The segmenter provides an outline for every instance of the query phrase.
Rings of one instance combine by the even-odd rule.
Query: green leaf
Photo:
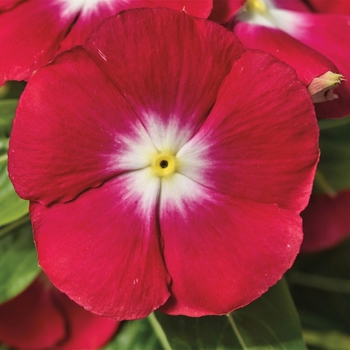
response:
[[[34,279],[40,271],[38,264],[36,250],[33,241],[31,226],[29,221],[29,217],[25,217],[18,222],[12,224],[4,227],[0,231],[0,304],[17,295],[25,289]]]
[[[283,279],[261,297],[249,305],[226,316],[210,316],[195,318],[180,316],[171,316],[158,312],[151,315],[145,320],[133,321],[123,326],[121,333],[117,334],[115,341],[106,348],[110,350],[115,349],[145,349],[144,344],[148,344],[146,348],[170,350],[203,349],[214,350],[225,349],[236,350],[257,349],[261,350],[268,349],[301,350],[306,349],[303,341],[298,317],[286,283]]]
[[[28,202],[23,200],[18,197],[8,176],[7,167],[7,156],[9,137],[16,108],[18,101],[17,99],[11,99],[7,100],[0,100],[0,206],[1,210],[0,219],[0,226],[2,226],[12,222],[22,217],[28,213]]]
[[[287,273],[287,277],[301,320],[304,331],[304,338],[308,345],[317,346],[318,349],[350,349],[350,253],[350,240],[348,239],[336,247],[320,253],[299,256],[291,270]]]
[[[189,318],[180,316],[176,317],[172,317],[156,312],[156,316],[165,333],[170,344],[173,349],[229,349],[233,350],[250,349],[284,349],[299,350],[306,349],[303,342],[298,317],[286,283],[283,279],[258,299],[247,306],[234,312],[227,316],[211,316],[196,318]]]
[[[20,82],[14,81],[8,81],[6,84],[0,87],[0,99],[6,99],[17,98],[20,96],[24,89],[26,85],[27,84],[23,81],[18,81]]]
[[[10,133],[12,126],[12,122],[14,118],[18,102],[18,99],[9,99],[5,100],[0,100],[0,138],[5,137],[8,139],[10,135]],[[8,149],[7,148],[8,146],[1,143],[0,146],[0,150]]]
[[[150,323],[147,319],[144,319],[135,321],[124,322],[114,338],[109,344],[104,347],[104,350],[114,350],[118,349],[127,350],[149,350],[162,349],[162,347],[155,332],[154,332]]]
[[[327,193],[331,195],[339,191],[350,188],[350,117],[333,120],[323,120],[319,122],[320,128],[320,147],[321,153],[320,162],[317,170],[318,174],[315,180],[314,191],[316,193]]]
[[[18,197],[8,176],[7,167],[7,162],[0,162],[0,206],[1,210],[0,219],[0,226],[2,226],[12,222],[22,217],[28,213],[28,201],[25,201]]]

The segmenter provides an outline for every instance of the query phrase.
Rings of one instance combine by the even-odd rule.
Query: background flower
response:
[[[114,320],[97,316],[85,310],[73,302],[68,297],[57,290],[49,281],[44,274],[40,274],[32,284],[23,292],[13,299],[5,303],[0,305],[0,341],[5,343],[12,348],[33,349],[45,349],[49,348],[62,349],[95,349],[100,347],[106,343],[115,333],[119,326],[118,322]]]
[[[212,7],[212,0],[122,0],[93,0],[89,1],[81,0],[5,0],[0,3],[0,46],[1,50],[0,59],[0,86],[4,84],[6,80],[28,80],[33,72],[40,67],[52,60],[57,53],[84,43],[89,33],[104,19],[126,9],[142,7],[167,7],[187,12],[196,16],[204,18],[208,17]]]
[[[334,80],[329,81],[330,94],[326,90],[325,99],[330,100],[315,105],[318,118],[337,118],[347,116],[350,112],[350,83],[345,80],[350,74],[348,62],[349,53],[349,46],[344,44],[350,34],[349,17],[344,15],[318,14],[307,11],[307,7],[299,1],[288,2],[294,4],[292,7],[293,11],[284,9],[288,1],[283,1],[247,0],[241,10],[235,14],[228,25],[240,39],[246,48],[258,48],[270,53],[296,68],[299,79],[307,86],[312,82],[313,78],[318,77],[329,71],[335,73],[339,72],[346,78],[335,90],[337,97],[333,95],[332,90],[341,80],[334,84]],[[303,11],[294,11],[295,7]]]

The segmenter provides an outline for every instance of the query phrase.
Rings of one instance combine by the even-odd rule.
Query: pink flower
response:
[[[57,290],[47,279],[44,274],[40,274],[36,279],[26,290],[16,297],[5,303],[0,305],[0,341],[5,343],[12,348],[31,349],[45,349],[49,348],[62,349],[72,349],[76,350],[81,349],[95,349],[101,347],[114,335],[120,324],[114,320],[97,316],[85,310],[73,302],[68,297]]]
[[[292,264],[301,244],[302,225],[299,213],[306,205],[310,194],[318,153],[318,130],[312,102],[304,86],[298,81],[292,68],[268,54],[252,50],[244,51],[235,35],[213,22],[197,19],[179,11],[142,9],[124,12],[107,20],[94,31],[84,45],[62,54],[32,77],[20,101],[11,136],[9,156],[10,176],[19,195],[32,201],[30,208],[40,264],[56,286],[74,300],[95,313],[121,319],[141,318],[158,308],[167,313],[193,316],[224,314],[250,303],[275,283]]]
[[[338,244],[350,235],[350,217],[349,213],[350,201],[350,190],[346,190],[332,196],[324,194],[314,194],[311,196],[309,204],[302,214],[303,220],[304,232],[305,234],[302,246],[302,251],[306,253],[328,249]]]
[[[142,7],[167,7],[184,11],[199,17],[207,18],[212,8],[212,0],[99,0],[1,0],[0,5],[0,86],[8,80],[28,80],[35,70],[52,60],[58,52],[71,48],[76,45],[83,44],[91,30],[104,19],[126,9]]]
[[[299,1],[293,1],[293,9],[298,7],[300,12],[283,9],[288,2],[284,1],[258,0],[247,0],[244,7],[232,18],[229,26],[240,39],[246,48],[258,48],[270,53],[296,68],[299,79],[308,87],[316,76],[323,78],[327,72],[335,73],[339,71],[345,78],[350,77],[350,67],[347,60],[350,55],[350,47],[346,44],[350,35],[350,17],[342,15],[316,14],[309,12],[306,6]],[[321,80],[323,87],[319,85],[320,81],[315,83],[319,90],[315,102],[323,100],[326,102],[316,105],[317,117],[322,118],[336,118],[345,116],[350,113],[350,82],[342,80],[342,76],[336,74],[329,80],[329,73],[327,77]],[[310,93],[315,94],[315,88],[311,86]],[[336,94],[332,93],[336,86]],[[324,95],[321,99],[320,93]]]

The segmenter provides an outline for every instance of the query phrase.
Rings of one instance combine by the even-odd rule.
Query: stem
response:
[[[23,225],[26,223],[30,222],[30,218],[29,215],[26,215],[18,220],[8,225],[7,225],[0,229],[0,237],[10,232],[14,229]]]
[[[248,348],[243,339],[233,318],[232,314],[228,314],[227,316],[234,332],[243,350],[248,350]]]
[[[306,273],[298,272],[294,272],[289,275],[288,280],[292,283],[326,291],[343,293],[350,294],[350,282],[342,279],[333,278],[321,276],[314,275]]]
[[[169,342],[168,341],[167,337],[161,326],[154,313],[151,313],[147,318],[151,325],[161,344],[165,350],[172,350],[172,348]]]

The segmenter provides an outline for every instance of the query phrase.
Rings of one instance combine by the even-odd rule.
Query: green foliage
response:
[[[316,254],[299,256],[295,265],[287,275],[293,297],[295,301],[301,320],[304,331],[304,338],[308,345],[314,345],[317,349],[342,350],[346,350],[350,349],[350,256],[350,239],[335,248]]]
[[[157,350],[162,348],[157,336],[153,331],[151,325],[147,319],[143,319],[135,321],[124,322],[114,338],[108,345],[104,347],[104,350],[114,350],[118,349],[125,350],[129,349],[132,350]]]
[[[211,316],[196,318],[192,318],[181,316],[170,316],[157,312],[143,320],[130,322],[123,325],[113,342],[105,348],[109,350],[116,349],[131,350],[140,349],[162,349],[167,350],[206,349],[214,350],[225,349],[236,350],[257,349],[261,350],[268,349],[301,350],[306,349],[301,334],[299,320],[286,284],[283,279],[261,297],[249,305],[226,316]]]
[[[347,118],[324,120],[319,121],[320,129],[320,145],[321,155],[320,162],[318,166],[317,175],[313,192],[333,194],[339,191],[350,188],[350,117],[345,117]]]
[[[21,199],[18,196],[15,192],[12,184],[8,176],[7,167],[7,157],[9,138],[13,120],[18,100],[16,99],[10,99],[6,100],[0,100],[0,206],[1,210],[0,215],[0,226],[2,226],[12,222],[24,216],[28,211],[28,202]]]
[[[37,260],[37,256],[32,236],[32,232],[28,216],[19,221],[0,230],[0,303],[2,303],[23,291],[34,279],[40,271]],[[21,225],[19,224],[26,222],[25,224]],[[12,225],[13,230],[10,230]]]

